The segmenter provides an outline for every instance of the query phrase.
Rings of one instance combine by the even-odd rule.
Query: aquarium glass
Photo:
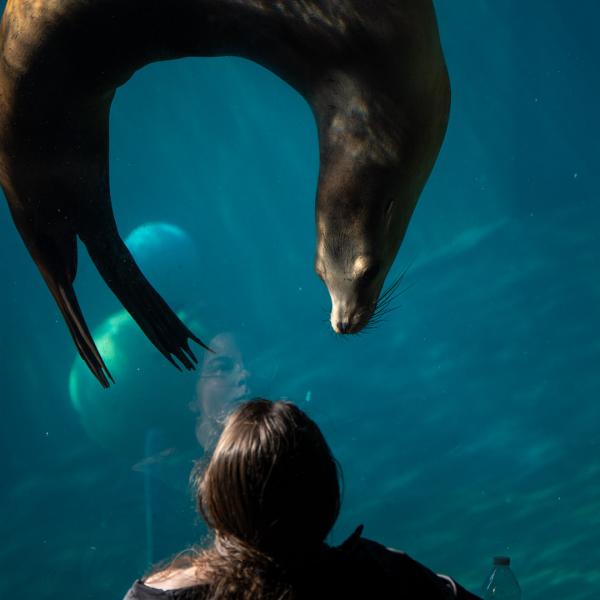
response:
[[[452,86],[452,108],[447,136],[386,284],[402,279],[389,311],[375,327],[355,336],[335,336],[329,324],[329,294],[314,272],[316,187],[319,162],[315,121],[302,96],[264,68],[238,57],[190,58],[147,65],[116,92],[110,123],[110,179],[118,227],[149,279],[200,337],[224,348],[225,362],[211,370],[179,373],[154,349],[123,310],[81,246],[75,290],[116,384],[104,391],[81,363],[63,320],[2,202],[0,210],[0,469],[0,599],[117,598],[154,563],[204,538],[207,530],[196,516],[187,478],[195,460],[205,457],[197,438],[211,435],[200,426],[199,381],[209,387],[227,370],[244,371],[244,393],[294,400],[320,424],[344,472],[343,511],[328,542],[338,544],[364,523],[364,536],[401,550],[478,593],[496,555],[508,555],[525,600],[588,600],[600,596],[600,219],[599,4],[593,0],[435,2]]]

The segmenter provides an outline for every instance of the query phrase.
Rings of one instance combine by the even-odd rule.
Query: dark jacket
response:
[[[364,600],[392,598],[396,600],[478,600],[478,596],[473,595],[447,576],[437,575],[404,553],[388,549],[375,542],[361,538],[336,548],[329,548],[321,561],[298,579],[297,591],[299,596],[308,600],[360,598]],[[162,591],[147,586],[138,579],[123,600],[211,600],[209,586],[204,584],[175,590]]]

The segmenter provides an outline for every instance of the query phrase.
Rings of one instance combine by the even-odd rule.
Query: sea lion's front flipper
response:
[[[164,300],[145,278],[114,226],[102,228],[103,238],[81,236],[95,265],[108,285],[154,345],[176,368],[181,369],[173,359],[174,355],[187,370],[194,370],[197,360],[188,343],[189,338],[206,349],[211,350],[186,327]]]

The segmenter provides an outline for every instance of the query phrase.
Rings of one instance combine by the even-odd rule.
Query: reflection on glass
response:
[[[196,437],[200,445],[206,450],[210,450],[220,432],[224,416],[236,404],[249,398],[251,391],[249,385],[250,372],[246,367],[238,341],[234,333],[224,332],[217,335],[210,340],[209,346],[215,353],[206,352],[203,359],[198,380],[196,386],[195,398],[190,407],[193,412],[197,413],[195,429]]]

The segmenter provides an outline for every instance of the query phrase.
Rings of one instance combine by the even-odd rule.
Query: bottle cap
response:
[[[494,556],[493,564],[496,565],[509,566],[510,564],[510,557],[506,556],[496,556],[495,558]]]

